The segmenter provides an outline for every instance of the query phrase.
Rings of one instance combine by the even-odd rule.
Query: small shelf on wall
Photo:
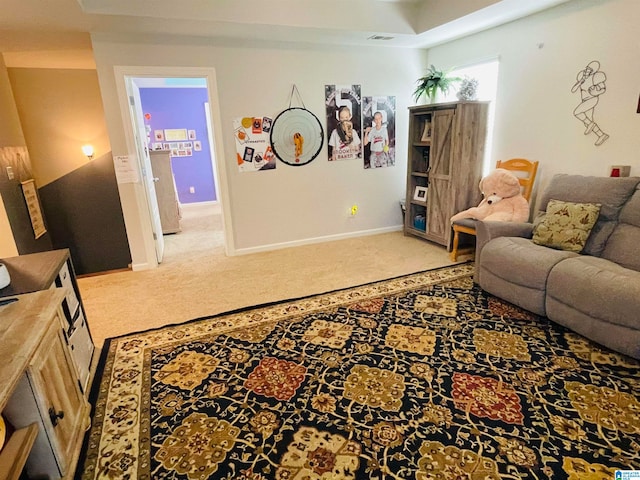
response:
[[[0,453],[0,478],[10,480],[18,480],[21,476],[24,466],[38,434],[38,425],[34,423],[24,428],[19,429],[12,433],[7,442]]]

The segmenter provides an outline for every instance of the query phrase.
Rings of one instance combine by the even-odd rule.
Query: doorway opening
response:
[[[149,76],[149,75],[125,75],[133,130],[151,219],[157,262],[171,263],[217,249],[226,252],[225,233],[212,124],[211,120],[208,82],[206,77]]]

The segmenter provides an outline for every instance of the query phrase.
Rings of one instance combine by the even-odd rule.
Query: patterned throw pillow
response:
[[[550,200],[545,214],[534,227],[533,236],[533,243],[557,249],[576,252],[582,252],[590,233],[598,218],[601,204],[587,203],[574,203],[555,200]]]

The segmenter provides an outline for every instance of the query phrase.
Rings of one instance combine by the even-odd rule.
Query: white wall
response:
[[[9,221],[2,198],[0,196],[0,258],[6,258],[18,255],[18,252]]]
[[[500,56],[500,67],[493,150],[494,160],[521,157],[539,160],[538,192],[555,173],[566,173],[607,176],[611,164],[631,165],[631,175],[640,175],[640,114],[636,113],[640,88],[640,37],[637,29],[640,16],[640,3],[636,0],[581,0],[565,4],[527,18],[428,50],[429,62],[443,68],[466,65],[488,57]],[[573,116],[573,110],[580,103],[579,94],[570,92],[578,74],[591,60],[598,60],[607,78],[607,88],[595,110],[595,120],[610,137],[603,145],[595,147],[595,135],[584,136],[584,125]]]
[[[0,147],[19,146],[23,146],[25,142],[20,123],[20,121],[3,55],[0,55]],[[17,255],[18,251],[13,234],[2,196],[0,194],[0,259]],[[5,172],[0,172],[0,175],[5,175]]]
[[[8,72],[20,118],[20,122],[29,151],[36,185],[40,188],[91,162],[83,153],[80,146],[87,144],[94,146],[94,158],[98,158],[111,150],[104,120],[104,111],[100,96],[96,71],[87,69],[11,68]]]
[[[118,105],[113,66],[165,66],[208,67],[215,69],[219,99],[212,98],[213,102],[219,101],[221,124],[213,127],[222,131],[224,157],[217,160],[225,163],[230,213],[233,219],[235,250],[240,253],[298,243],[311,242],[327,236],[334,238],[368,232],[400,228],[401,214],[398,201],[404,197],[407,148],[406,144],[408,121],[407,107],[412,104],[411,93],[426,63],[426,51],[408,49],[323,47],[300,44],[241,44],[230,42],[213,44],[211,40],[197,39],[114,37],[94,33],[92,39],[111,143],[114,156],[127,154],[121,113]],[[325,124],[324,84],[361,84],[363,95],[395,95],[397,103],[397,136],[396,167],[364,171],[362,161],[328,163],[326,141],[320,156],[305,167],[290,167],[279,161],[275,171],[248,173],[238,173],[232,123],[235,118],[256,115],[275,116],[288,107],[290,90],[295,83],[307,107]],[[139,207],[133,190],[121,192],[125,217],[134,218]],[[140,232],[128,231],[134,263],[143,250]],[[356,218],[348,218],[348,210],[354,202],[361,207]]]

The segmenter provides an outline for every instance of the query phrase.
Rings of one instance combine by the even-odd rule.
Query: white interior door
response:
[[[164,253],[164,241],[155,187],[155,182],[146,140],[147,134],[145,130],[139,90],[134,78],[126,76],[127,91],[129,98],[129,106],[134,132],[137,153],[140,160],[142,179],[142,183],[145,189],[150,214],[155,245],[157,262],[161,264]]]

